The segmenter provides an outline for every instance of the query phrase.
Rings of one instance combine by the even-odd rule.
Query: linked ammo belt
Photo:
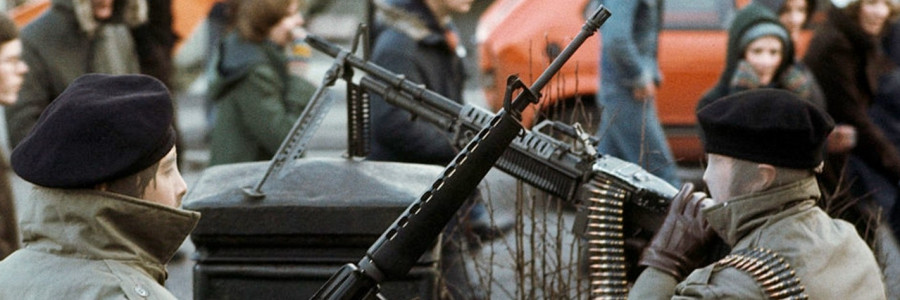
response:
[[[741,249],[723,258],[715,264],[719,267],[731,267],[746,272],[757,281],[764,292],[770,299],[808,299],[805,289],[788,262],[782,257],[776,253],[768,249],[762,248],[755,248],[753,249]]]

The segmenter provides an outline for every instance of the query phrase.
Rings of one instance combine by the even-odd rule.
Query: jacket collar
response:
[[[444,31],[452,29],[452,24],[442,26],[424,3],[418,1],[400,0],[377,0],[373,3],[377,6],[378,21],[389,27],[393,28],[403,33],[416,41],[432,45],[444,42],[445,44]]]
[[[149,10],[147,0],[117,0],[115,4],[115,9],[111,18],[107,23],[123,24],[130,28],[136,27],[145,23],[148,19]],[[94,19],[91,4],[91,0],[53,0],[52,4],[56,8],[71,12],[74,16],[81,30],[89,36],[94,36],[102,23]],[[152,2],[158,0],[148,0]]]
[[[763,192],[744,195],[710,207],[704,210],[703,214],[711,226],[728,245],[733,247],[737,242],[767,222],[780,220],[787,208],[796,207],[801,202],[812,205],[821,195],[815,176]]]
[[[200,213],[172,208],[123,195],[95,190],[71,190],[44,188],[36,186],[33,190],[30,199],[23,203],[21,226],[25,248],[65,256],[92,259],[108,259],[132,262],[139,262],[135,265],[162,283],[165,279],[166,272],[164,267],[199,221]]]

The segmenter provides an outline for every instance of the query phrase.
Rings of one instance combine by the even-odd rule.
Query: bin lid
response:
[[[273,174],[261,189],[266,195],[260,198],[249,197],[242,189],[256,184],[266,171],[269,162],[236,163],[211,167],[204,171],[196,184],[190,188],[184,200],[184,208],[201,212],[202,217],[193,235],[261,236],[268,235],[370,235],[379,236],[408,206],[419,198],[438,177],[444,167],[432,165],[357,160],[340,158],[302,158],[287,162],[281,174]]]

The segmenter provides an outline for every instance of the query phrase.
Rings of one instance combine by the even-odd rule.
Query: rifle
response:
[[[358,264],[345,264],[311,299],[379,299],[378,284],[386,279],[398,278],[406,274],[463,203],[468,195],[507,150],[512,140],[527,134],[520,124],[520,113],[528,104],[537,102],[538,93],[582,43],[600,27],[611,14],[601,5],[573,40],[529,88],[514,76],[509,77],[503,109],[494,116],[483,110],[476,113],[468,114],[469,124],[481,125],[433,185],[396,220],[372,246]],[[308,36],[307,41],[311,46],[334,57],[341,57],[348,65],[385,80],[386,86],[400,89],[384,89],[382,95],[393,94],[399,99],[424,99],[446,109],[452,110],[457,107],[447,104],[454,103],[376,65],[346,54],[347,52],[314,36]],[[440,120],[439,113],[431,114],[425,108],[418,113],[427,114],[430,120]],[[509,101],[516,90],[521,90],[513,101]],[[417,109],[418,105],[406,105],[410,109]],[[366,81],[377,83],[377,79]]]

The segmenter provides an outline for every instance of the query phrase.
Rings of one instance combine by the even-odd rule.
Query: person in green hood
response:
[[[213,102],[215,113],[212,129],[210,133],[210,166],[232,163],[268,160],[272,158],[302,112],[315,90],[315,86],[289,70],[286,47],[296,38],[297,31],[304,22],[299,12],[299,2],[295,0],[260,0],[256,1],[232,1],[234,16],[234,30],[224,37],[215,56],[208,95]]]
[[[147,75],[122,75],[88,74],[79,77],[50,104],[35,124],[34,128],[13,151],[10,161],[13,169],[20,177],[34,185],[29,198],[19,202],[23,247],[0,262],[0,299],[176,299],[163,285],[167,276],[165,266],[199,221],[200,213],[180,209],[181,201],[186,192],[186,185],[177,167],[171,95],[162,82]]]
[[[820,107],[824,107],[824,97],[821,90],[811,72],[803,65],[795,60],[795,46],[790,32],[773,12],[760,4],[753,3],[738,12],[728,29],[728,44],[726,54],[726,66],[717,83],[699,101],[697,107],[698,111],[716,99],[744,90],[763,87],[785,89],[796,93],[803,98]]]
[[[673,198],[667,217],[643,254],[639,264],[646,267],[633,286],[628,299],[886,299],[885,288],[879,266],[872,252],[850,223],[831,217],[815,204],[822,196],[815,177],[823,163],[826,138],[835,124],[824,110],[783,89],[760,88],[737,93],[713,102],[698,111],[698,121],[704,130],[704,147],[709,159],[703,178],[708,187],[711,198],[687,185]],[[732,249],[729,255],[704,267],[710,254],[708,250],[717,236]]]

